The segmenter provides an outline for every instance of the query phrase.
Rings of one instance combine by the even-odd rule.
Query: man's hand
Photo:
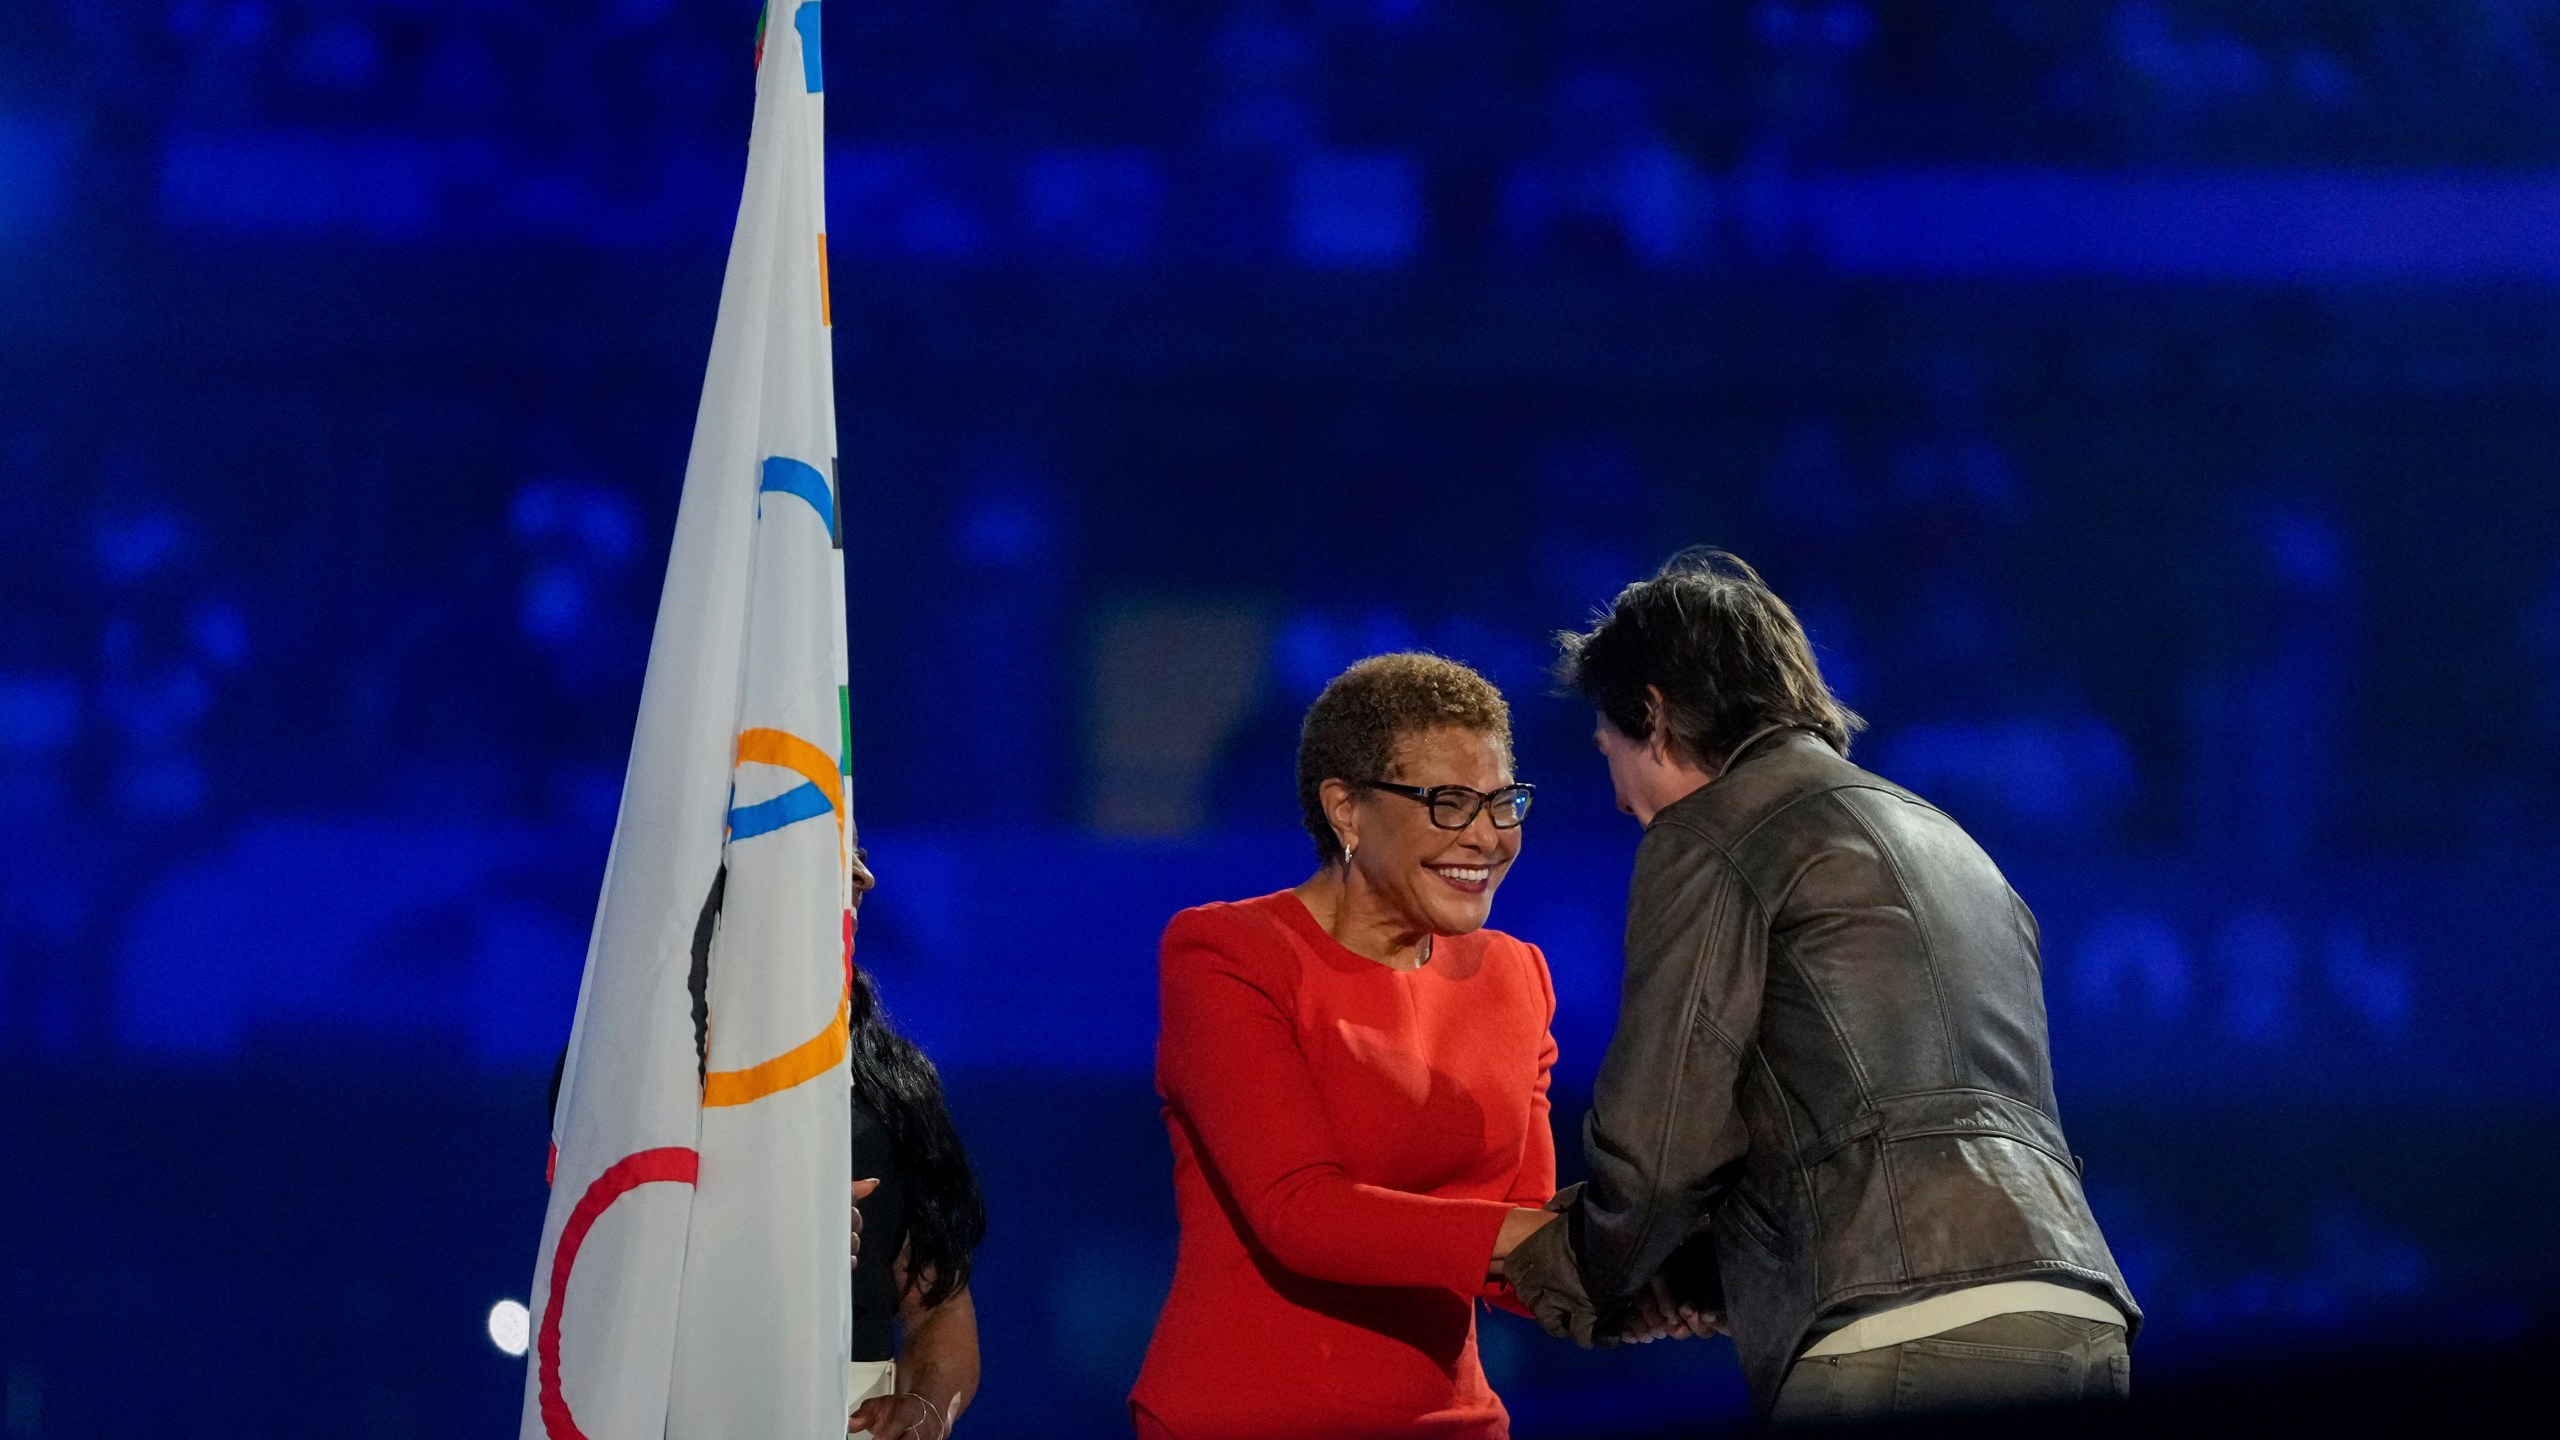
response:
[[[853,1203],[851,1208],[849,1254],[852,1264],[858,1268],[862,1241],[863,1217],[858,1204],[875,1191],[880,1183],[876,1178],[853,1181],[851,1192]]]
[[[1648,1343],[1659,1338],[1705,1338],[1721,1330],[1721,1318],[1677,1300],[1666,1280],[1657,1275],[1636,1298],[1634,1312],[1624,1321],[1616,1336],[1620,1343]]]

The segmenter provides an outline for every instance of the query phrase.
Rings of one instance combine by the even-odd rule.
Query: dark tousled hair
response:
[[[1355,786],[1391,779],[1396,747],[1405,737],[1448,725],[1486,735],[1508,759],[1512,739],[1508,705],[1497,688],[1464,663],[1425,653],[1391,653],[1360,660],[1330,682],[1312,703],[1302,725],[1296,772],[1303,822],[1316,847],[1320,863],[1329,865],[1344,859],[1342,847],[1322,804],[1322,785],[1326,779],[1340,779]]]
[[[1746,562],[1722,550],[1696,548],[1674,557],[1655,576],[1624,588],[1588,632],[1560,632],[1556,678],[1563,691],[1587,700],[1617,729],[1634,740],[1650,739],[1653,727],[1648,687],[1660,687],[1667,740],[1689,761],[1720,771],[1742,740],[1770,725],[1791,724],[1815,731],[1843,756],[1865,721],[1834,697],[1820,673],[1809,639],[1793,612]]]

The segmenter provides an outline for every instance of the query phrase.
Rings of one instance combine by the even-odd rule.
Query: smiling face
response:
[[[1371,901],[1413,930],[1451,936],[1470,933],[1487,923],[1494,894],[1520,851],[1521,829],[1496,830],[1488,812],[1480,812],[1463,831],[1434,827],[1427,805],[1402,794],[1350,787],[1331,780],[1326,785],[1327,809],[1351,857],[1349,863]],[[1472,729],[1449,726],[1411,733],[1399,739],[1388,774],[1369,778],[1418,787],[1462,785],[1487,793],[1513,782],[1509,759],[1495,739]]]

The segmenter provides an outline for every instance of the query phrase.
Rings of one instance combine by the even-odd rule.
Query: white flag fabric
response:
[[[850,1322],[848,1247],[850,1148],[846,1059],[851,830],[840,507],[837,496],[823,206],[819,0],[770,0],[757,37],[756,97],[746,174],[622,798],[554,1122],[553,1186],[532,1290],[535,1338],[521,1422],[522,1440],[834,1440],[845,1433]]]

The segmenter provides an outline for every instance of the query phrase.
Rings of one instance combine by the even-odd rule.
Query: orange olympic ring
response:
[[[747,1068],[705,1074],[702,1104],[707,1108],[743,1105],[793,1087],[824,1074],[844,1059],[848,1045],[850,981],[835,1018],[817,1035],[781,1055]],[[738,763],[753,761],[789,769],[805,778],[825,796],[836,817],[841,851],[845,839],[846,819],[842,783],[836,761],[810,742],[781,730],[760,728],[744,731],[738,739]]]

